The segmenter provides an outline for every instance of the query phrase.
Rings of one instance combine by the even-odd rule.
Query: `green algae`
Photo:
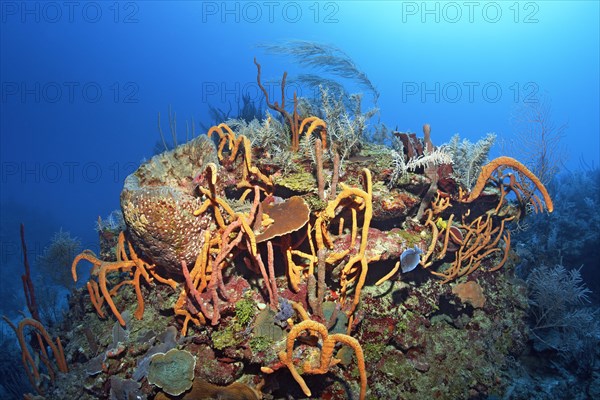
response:
[[[363,351],[365,358],[365,363],[371,363],[379,361],[382,357],[386,348],[386,344],[382,343],[365,343],[363,346]]]
[[[257,353],[266,351],[272,347],[274,343],[270,338],[263,336],[254,336],[254,337],[250,339],[249,344],[250,347],[253,352],[253,353]]]
[[[315,190],[317,186],[317,182],[315,176],[311,173],[302,171],[293,173],[283,176],[284,175],[273,178],[275,185],[283,187],[297,193],[309,193]]]
[[[213,342],[213,347],[218,350],[222,350],[228,347],[233,347],[239,344],[242,341],[238,339],[237,340],[234,329],[231,325],[225,328],[212,333],[211,338]]]
[[[247,326],[251,322],[254,317],[256,313],[256,304],[251,298],[245,297],[237,302],[235,308],[235,312],[238,323],[243,326]]]

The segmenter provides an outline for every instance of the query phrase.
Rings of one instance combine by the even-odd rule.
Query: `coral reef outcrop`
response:
[[[292,112],[267,97],[267,106],[281,114],[281,122],[275,125],[270,116],[237,132],[224,122],[209,129],[207,134],[152,158],[126,179],[120,201],[126,228],[117,240],[114,258],[102,260],[85,250],[72,265],[74,279],[79,262],[93,263],[87,290],[74,290],[63,329],[69,381],[58,379],[46,392],[47,399],[68,398],[76,392],[81,399],[135,398],[146,399],[188,399],[215,396],[245,399],[308,398],[428,398],[475,399],[503,393],[506,365],[523,349],[527,303],[522,283],[514,279],[510,267],[514,262],[510,236],[511,225],[529,212],[553,211],[552,201],[543,184],[518,161],[504,156],[483,165],[472,189],[453,175],[451,156],[432,144],[431,127],[425,124],[423,140],[412,134],[398,135],[406,149],[392,152],[388,147],[367,142],[360,130],[335,130],[324,119],[300,114],[296,96]],[[287,136],[276,140],[254,140],[265,134]],[[338,118],[348,118],[341,109]]]

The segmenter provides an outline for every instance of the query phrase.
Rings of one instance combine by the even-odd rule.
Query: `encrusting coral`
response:
[[[452,293],[457,295],[461,300],[461,301],[470,303],[473,307],[477,308],[481,308],[484,306],[486,299],[482,289],[480,285],[473,281],[468,281],[468,282],[456,284],[452,289]]]
[[[174,396],[178,396],[192,387],[194,378],[194,371],[196,360],[192,354],[184,350],[172,349],[165,353],[158,353],[151,357],[148,373],[148,382],[161,388],[164,392]]]

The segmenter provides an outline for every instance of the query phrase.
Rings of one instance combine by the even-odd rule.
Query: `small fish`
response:
[[[401,254],[400,259],[402,273],[410,272],[416,268],[420,261],[420,255],[424,252],[415,245],[414,248],[410,248],[406,250]]]

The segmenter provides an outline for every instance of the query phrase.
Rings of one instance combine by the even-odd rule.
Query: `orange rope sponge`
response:
[[[288,334],[286,341],[286,350],[278,353],[281,363],[288,367],[294,378],[298,383],[306,396],[311,396],[311,392],[301,375],[296,369],[293,363],[293,353],[295,341],[303,331],[307,331],[318,334],[322,340],[320,359],[318,366],[312,366],[309,361],[305,362],[303,366],[303,372],[306,374],[325,374],[329,372],[329,368],[341,361],[333,357],[333,353],[335,349],[335,345],[339,342],[351,347],[354,351],[356,356],[360,379],[360,390],[359,399],[362,400],[366,399],[367,377],[364,356],[362,348],[357,340],[348,335],[339,333],[329,334],[326,326],[314,320],[306,319],[301,322],[293,326]],[[269,367],[262,367],[261,370],[265,373],[269,373],[274,372]]]
[[[493,172],[503,166],[509,167],[521,173],[531,180],[535,185],[537,189],[541,192],[549,212],[553,212],[553,204],[551,198],[542,182],[525,166],[515,159],[507,156],[502,156],[493,160],[486,165],[482,167],[482,169],[475,186],[465,201],[467,202],[471,202],[477,198],[481,194]]]

